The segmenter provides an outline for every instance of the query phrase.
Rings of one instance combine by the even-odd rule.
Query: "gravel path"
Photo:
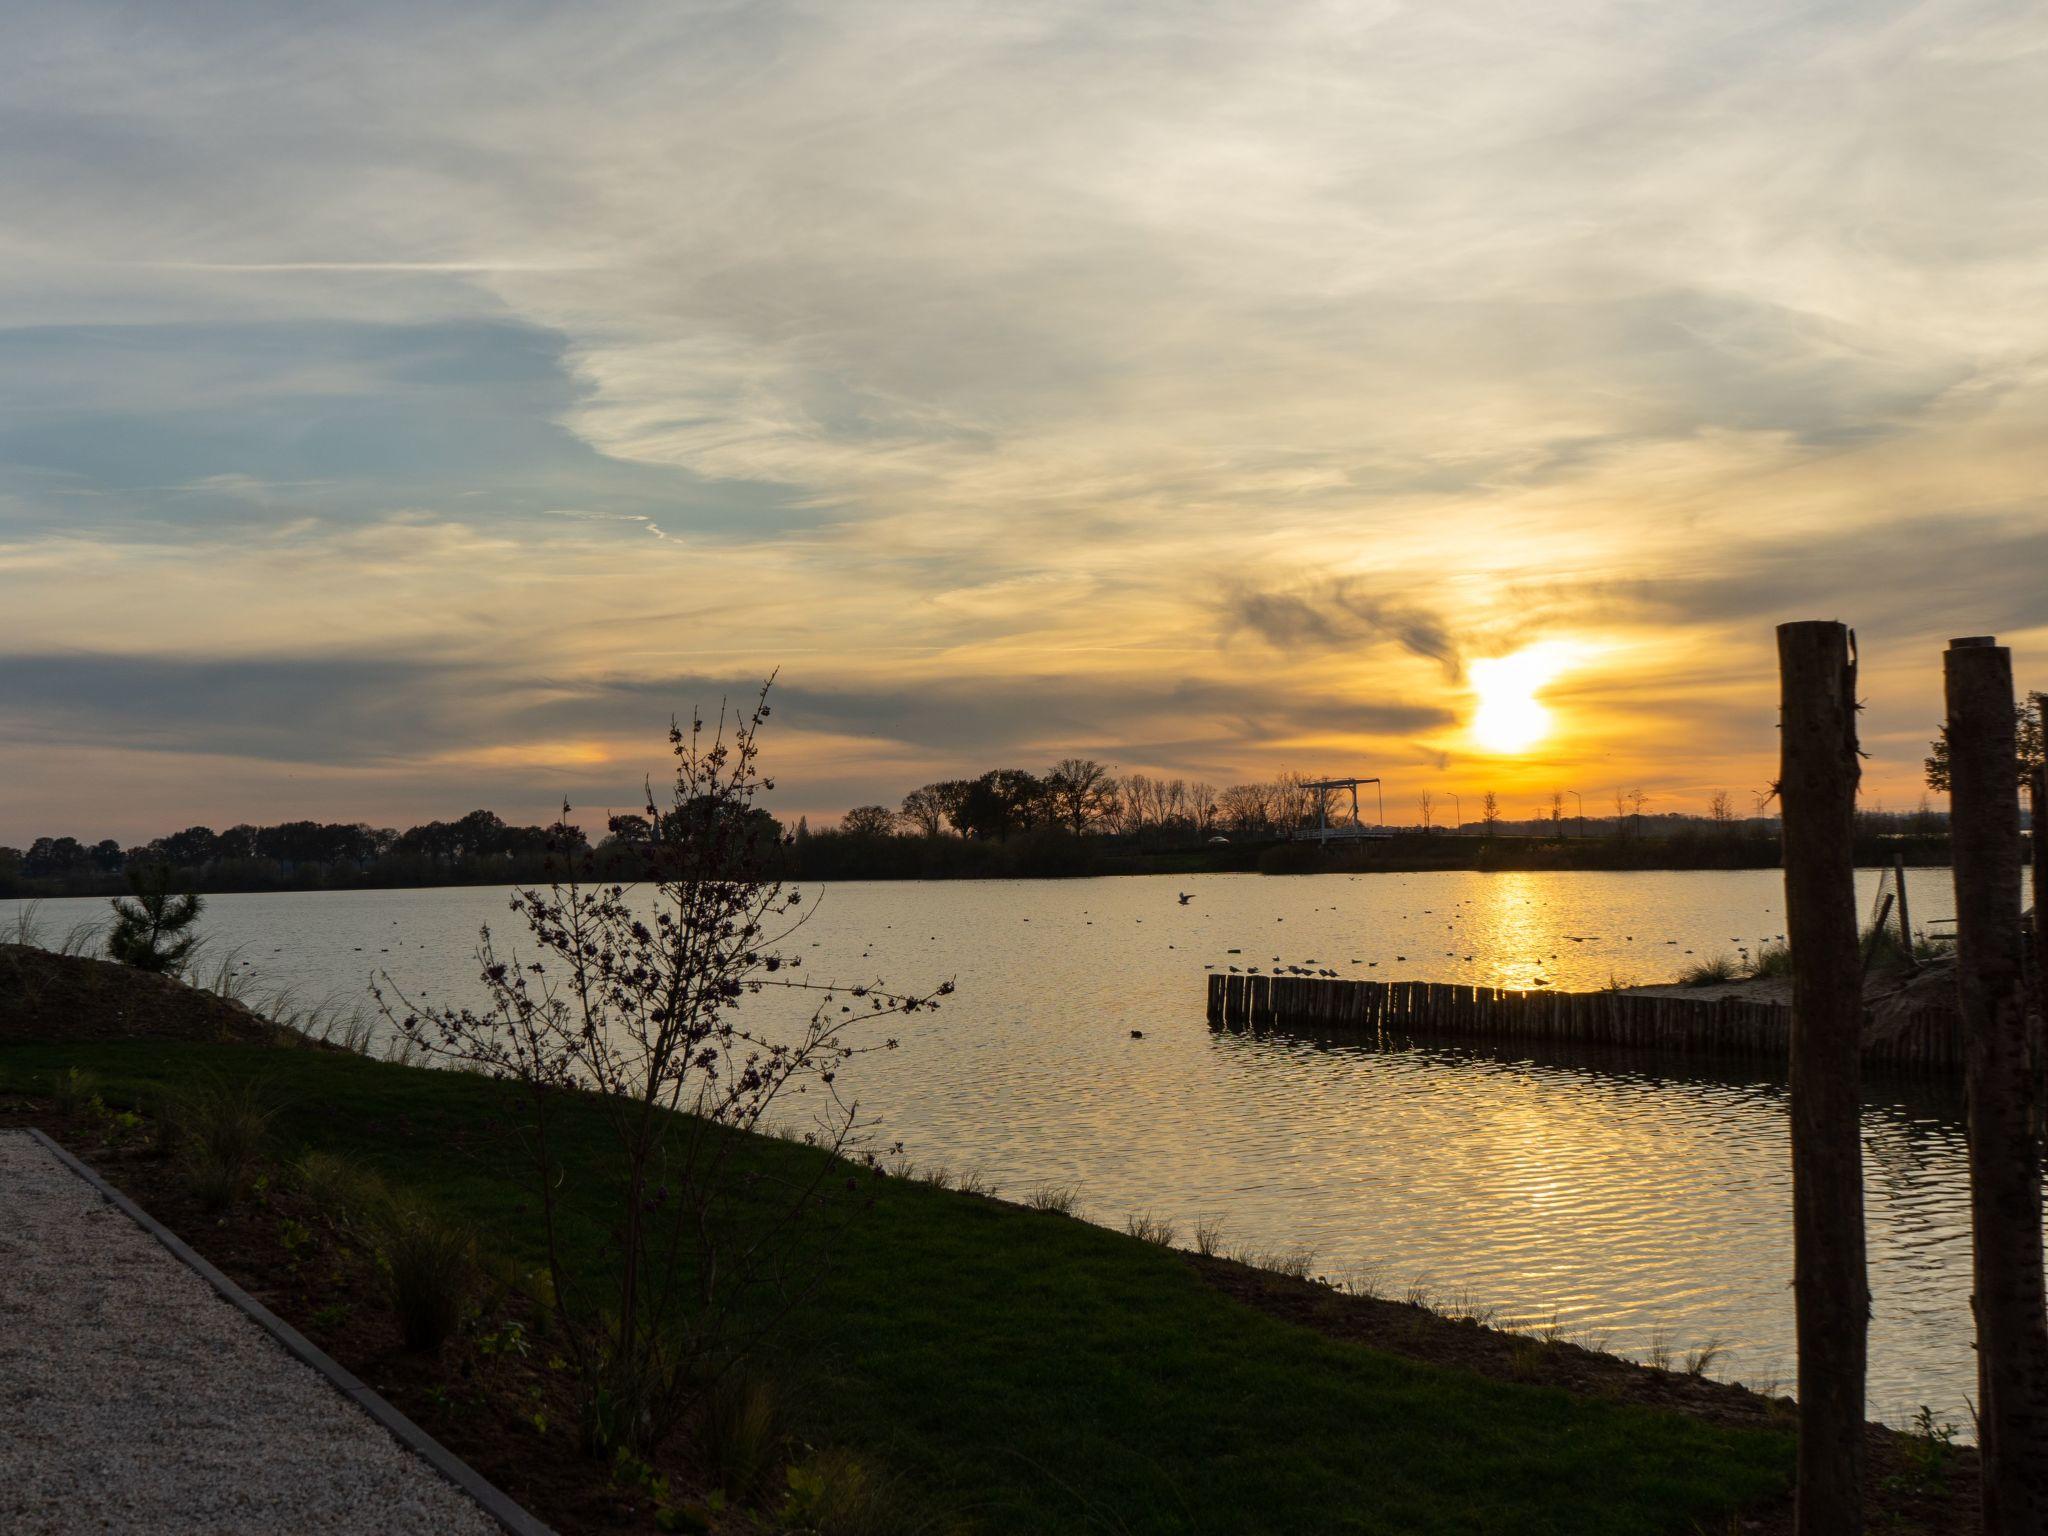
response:
[[[166,1533],[428,1533],[450,1536],[503,1536],[483,1511],[283,1347],[25,1133],[0,1131],[0,1530],[15,1535],[112,1531]]]

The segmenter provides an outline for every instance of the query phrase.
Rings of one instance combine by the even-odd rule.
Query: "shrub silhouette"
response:
[[[128,877],[135,897],[113,899],[112,906],[117,917],[106,944],[109,957],[122,964],[149,972],[174,973],[182,970],[198,943],[198,935],[189,932],[205,907],[202,899],[193,893],[173,894],[171,870],[161,865],[145,870],[131,870]]]

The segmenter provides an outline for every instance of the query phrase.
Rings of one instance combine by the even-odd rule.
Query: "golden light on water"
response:
[[[1560,674],[1570,658],[1565,646],[1544,642],[1504,657],[1475,661],[1469,665],[1470,682],[1478,704],[1469,727],[1474,740],[1488,751],[1509,754],[1525,751],[1541,742],[1551,733],[1552,713],[1540,700],[1540,691]]]

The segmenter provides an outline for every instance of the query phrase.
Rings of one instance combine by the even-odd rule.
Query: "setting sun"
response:
[[[1493,752],[1512,753],[1526,750],[1546,738],[1551,728],[1551,714],[1536,695],[1563,670],[1567,658],[1562,646],[1542,643],[1505,657],[1476,661],[1470,664],[1471,684],[1478,703],[1470,727],[1473,738],[1483,747]]]

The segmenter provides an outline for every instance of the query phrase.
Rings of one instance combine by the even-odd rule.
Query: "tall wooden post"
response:
[[[1918,965],[1915,956],[1915,944],[1908,903],[1906,866],[1903,853],[1896,851],[1894,865],[1895,881],[1898,904],[1899,929],[1904,967],[1909,974],[1917,973]]]
[[[1855,1536],[1863,1530],[1864,1419],[1869,1301],[1866,1270],[1860,1120],[1862,973],[1854,879],[1854,821],[1858,765],[1853,637],[1839,622],[1784,623],[1777,630],[1781,673],[1781,794],[1788,934],[1793,966],[1793,1022],[1790,1054],[1791,1136],[1794,1183],[1794,1280],[1798,1362],[1799,1438],[1795,1527],[1798,1536]]]
[[[2041,1017],[2048,1014],[2048,851],[2044,851],[2044,838],[2048,838],[2048,767],[2037,765],[2030,770],[2029,781],[2032,828],[2030,840],[2030,893],[2034,916],[2033,928],[2036,1031],[2041,1029]]]
[[[2039,1536],[2048,1530],[2048,1309],[2044,1309],[2043,1205],[2040,1060],[2027,1009],[2021,925],[2017,751],[2010,652],[1986,637],[1953,640],[1945,655],[1958,961],[1958,1003],[1964,1037],[1972,1211],[1984,1531],[1991,1536]]]

